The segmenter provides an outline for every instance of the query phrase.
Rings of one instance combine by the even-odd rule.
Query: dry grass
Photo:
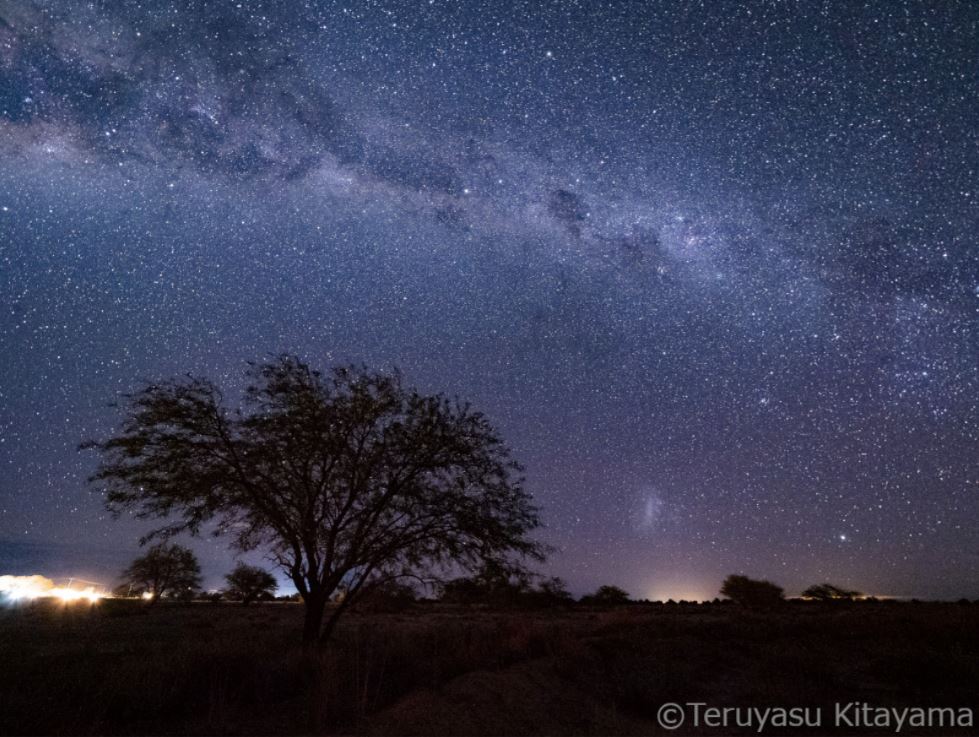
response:
[[[318,660],[303,659],[296,642],[302,610],[296,605],[272,604],[249,607],[205,604],[162,606],[146,615],[119,602],[103,602],[94,609],[38,606],[0,612],[0,734],[49,734],[283,734],[353,732],[382,734],[633,734],[655,732],[654,711],[664,701],[703,701],[715,705],[828,705],[835,701],[863,701],[884,706],[936,705],[979,706],[979,606],[933,604],[790,605],[777,612],[752,613],[730,606],[673,606],[549,612],[466,611],[422,604],[400,614],[353,615],[342,625],[334,645]]]

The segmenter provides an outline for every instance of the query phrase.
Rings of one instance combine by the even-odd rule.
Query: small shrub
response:
[[[626,604],[630,603],[629,595],[625,590],[613,585],[603,585],[597,589],[595,593],[582,597],[580,603],[588,605],[601,605],[605,606]]]
[[[720,593],[724,596],[741,605],[751,607],[769,607],[781,604],[784,600],[784,589],[769,581],[752,579],[746,576],[732,574],[726,578],[722,585]]]

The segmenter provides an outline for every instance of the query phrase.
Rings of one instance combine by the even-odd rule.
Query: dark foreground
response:
[[[102,602],[94,608],[40,606],[0,611],[0,734],[288,734],[311,733],[420,734],[751,734],[756,728],[693,728],[689,723],[672,733],[657,726],[657,709],[665,702],[705,702],[712,707],[823,707],[822,728],[768,729],[767,734],[895,734],[892,727],[833,729],[833,702],[860,702],[883,707],[953,706],[979,711],[979,604],[865,603],[850,605],[787,604],[777,612],[747,612],[730,605],[631,606],[610,610],[473,612],[424,603],[397,614],[353,614],[341,628],[334,647],[314,664],[304,660],[295,645],[302,612],[297,604],[266,604],[247,607],[198,603],[160,607],[147,614],[125,602]],[[979,734],[977,727],[924,729],[904,725],[899,734]]]

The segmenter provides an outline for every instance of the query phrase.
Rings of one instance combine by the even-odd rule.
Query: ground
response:
[[[397,734],[668,734],[656,722],[657,709],[665,702],[704,702],[710,706],[821,707],[830,715],[835,702],[860,702],[883,707],[945,706],[979,708],[979,605],[926,603],[788,604],[771,611],[748,611],[734,605],[636,605],[605,609],[572,608],[542,611],[495,611],[419,603],[401,612],[350,614],[332,646],[318,659],[303,658],[298,643],[302,607],[281,602],[251,606],[197,603],[146,608],[135,602],[104,601],[93,607],[40,604],[0,610],[0,734],[271,734],[332,733]],[[740,731],[685,726],[670,734],[728,734]],[[844,729],[841,734],[894,734],[892,729]],[[931,730],[935,734],[979,734],[974,728]],[[824,728],[791,730],[792,734],[835,733]],[[929,732],[904,726],[901,735]]]

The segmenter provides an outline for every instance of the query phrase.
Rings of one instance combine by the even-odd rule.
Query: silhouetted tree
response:
[[[226,575],[225,579],[228,585],[227,594],[228,598],[241,601],[244,606],[260,598],[267,597],[274,597],[274,593],[277,587],[277,582],[273,575],[260,567],[239,563],[232,572]]]
[[[90,481],[104,490],[110,511],[134,510],[139,518],[166,518],[170,522],[156,533],[166,535],[185,530],[195,533],[212,520],[239,550],[268,549],[296,586],[305,603],[304,644],[326,640],[342,614],[368,584],[404,577],[439,579],[439,572],[452,568],[477,570],[488,562],[517,567],[524,556],[543,560],[543,547],[527,538],[540,523],[509,450],[482,414],[459,402],[405,388],[399,374],[370,373],[358,367],[339,367],[324,376],[293,356],[282,356],[265,364],[251,364],[242,408],[229,411],[218,387],[207,380],[193,377],[151,384],[130,396],[121,433],[107,440],[84,444],[101,452],[100,466]],[[342,586],[349,594],[324,618],[329,599]]]
[[[775,584],[766,580],[757,580],[741,575],[731,575],[725,579],[720,590],[721,595],[726,597],[739,604],[752,607],[765,607],[780,604],[784,599],[784,590]]]
[[[625,604],[630,602],[630,598],[628,592],[614,585],[602,585],[592,594],[583,596],[580,601],[583,604],[596,605],[610,605]]]
[[[365,609],[369,611],[390,613],[403,611],[413,604],[417,598],[415,589],[410,585],[400,581],[386,581],[381,584],[362,591],[357,604],[358,609]]]
[[[556,577],[539,579],[535,585],[530,582],[537,576],[528,576],[525,571],[519,576],[491,566],[472,576],[455,578],[444,583],[440,588],[440,600],[450,603],[469,605],[483,605],[493,607],[553,607],[573,603],[574,599],[563,580]]]
[[[531,593],[536,604],[537,603],[544,606],[557,606],[572,603],[574,599],[564,580],[558,577],[542,579],[537,585],[536,590]]]
[[[148,549],[146,553],[133,561],[121,574],[123,585],[132,587],[133,592],[151,594],[150,602],[154,603],[164,596],[183,596],[194,592],[200,587],[200,566],[193,552],[187,548],[176,544],[160,543]]]
[[[473,576],[456,578],[446,582],[441,587],[441,598],[449,602],[465,604],[481,604],[493,606],[511,606],[519,603],[521,596],[527,592],[529,584],[529,575],[525,570],[513,568],[490,560]]]
[[[448,603],[470,605],[486,600],[488,593],[483,583],[474,576],[464,576],[445,581],[440,587],[439,599]]]
[[[849,590],[838,587],[829,583],[825,583],[811,586],[802,592],[802,598],[811,599],[822,601],[829,601],[852,600],[864,596],[861,592],[853,590]]]

